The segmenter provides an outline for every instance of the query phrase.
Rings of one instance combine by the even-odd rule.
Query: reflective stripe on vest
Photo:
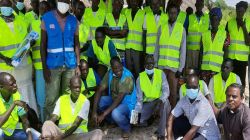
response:
[[[47,52],[50,53],[60,53],[65,51],[66,52],[74,52],[74,48],[63,48],[65,49],[61,48],[56,48],[58,49],[47,49]]]
[[[156,23],[155,16],[154,17],[153,12],[148,12],[146,15],[147,34],[146,35],[146,53],[149,54],[154,54],[156,45],[157,37],[158,28],[162,25],[163,25],[167,24],[168,18],[166,14],[162,13],[159,18],[158,23]]]
[[[93,69],[91,68],[89,68],[89,70],[86,81],[87,85],[87,88],[91,88],[96,86],[96,80]],[[84,95],[88,98],[92,97],[94,95],[95,91],[90,91],[90,94],[86,95]],[[82,80],[81,92],[83,92],[86,88]]]
[[[92,45],[94,53],[99,61],[99,63],[103,64],[107,66],[110,66],[110,58],[111,60],[109,49],[109,41],[110,39],[107,35],[106,37],[103,45],[103,49],[98,46],[95,39],[93,40],[92,41]]]
[[[160,97],[162,93],[162,70],[161,70],[154,68],[154,73],[152,83],[148,76],[146,72],[145,71],[140,73],[139,75],[140,77],[140,87],[145,97],[143,97],[144,102],[147,101],[154,100],[160,98]]]
[[[186,12],[182,11],[179,12],[179,13],[176,21],[182,24],[183,25],[184,25],[186,18]]]
[[[229,76],[226,82],[225,86],[223,86],[223,83],[221,73],[219,73],[215,75],[213,81],[214,79],[214,102],[217,103],[222,103],[226,101],[226,94],[225,92],[227,87],[233,83],[236,83],[236,74],[235,74],[231,72],[230,72]]]
[[[228,29],[230,36],[230,46],[228,48],[229,52],[228,57],[231,59],[235,59],[239,61],[248,61],[249,49],[249,45],[248,47],[245,43],[244,35],[243,31],[241,27],[238,29],[237,23],[235,18],[228,22]],[[247,26],[246,24],[247,30],[247,32],[250,32],[250,20],[245,19],[248,20],[245,22],[249,24]]]
[[[210,70],[216,72],[220,72],[221,70],[221,65],[223,61],[223,57],[224,53],[223,50],[224,42],[226,38],[226,31],[223,29],[225,28],[219,28],[219,29],[216,34],[214,39],[212,42],[211,35],[211,31],[206,31],[208,32],[203,33],[202,37],[203,49],[203,55],[201,69],[204,70]]]
[[[18,46],[24,39],[27,33],[27,24],[21,19],[23,18],[15,18],[13,22],[14,27],[14,31],[12,32],[7,24],[4,20],[4,19],[0,17],[0,53],[5,56],[9,58],[12,58],[15,53]],[[9,66],[3,61],[1,61],[0,64],[0,69],[3,70],[11,70],[14,68]],[[28,59],[28,63],[32,62],[31,61],[30,56]]]
[[[8,119],[1,127],[1,128],[3,131],[5,135],[10,136],[12,135],[14,131],[17,127],[17,126],[22,128],[20,125],[17,125],[19,121],[18,112],[18,107],[16,106],[11,113],[10,117]],[[2,100],[4,100],[0,98],[0,114],[4,114],[7,110]],[[13,101],[20,100],[21,98],[21,97],[20,93],[16,92],[16,93],[12,95]]]
[[[32,56],[34,67],[37,70],[41,70],[42,68],[41,58],[40,51],[40,47],[41,35],[40,31],[41,33],[41,27],[40,29],[41,21],[39,20],[34,20],[31,24],[31,26],[32,30],[38,33],[39,34],[39,38],[40,39],[36,40],[36,42],[34,46],[32,46]]]
[[[193,15],[189,15],[189,23],[187,39],[187,49],[190,50],[200,50],[200,45],[201,37],[202,33],[208,30],[209,28],[209,18],[208,14],[205,14],[201,17],[199,23],[195,14],[191,14]]]
[[[134,18],[134,20],[132,20],[131,11],[132,13],[131,9],[127,9],[126,12],[126,16],[128,24],[129,30],[128,37],[127,35],[126,49],[132,49],[138,51],[143,51],[142,43],[143,29],[142,29],[144,21],[144,11],[140,9],[137,12]]]
[[[108,26],[112,28],[113,27],[119,27],[120,29],[121,30],[122,30],[124,25],[126,22],[126,16],[122,14],[120,14],[119,19],[117,24],[112,13],[108,13],[106,16],[106,20],[108,24]],[[113,43],[114,43],[116,48],[120,50],[125,50],[125,38],[120,39],[116,38],[112,38]]]
[[[187,88],[186,87],[186,83],[182,84],[184,85],[181,85],[182,96],[184,96],[182,97],[186,96],[186,92]],[[199,80],[199,86],[200,90],[203,94],[204,95],[206,94],[204,93],[203,92],[204,89],[203,88],[202,80]]]
[[[183,30],[184,30],[183,25],[177,22],[175,24],[172,32],[170,36],[169,32],[169,28],[168,24],[167,24],[161,28],[161,32],[159,44],[160,46],[159,55],[159,59],[158,63],[159,67],[164,67],[166,66],[177,69],[179,66],[180,50],[182,38]]]
[[[70,104],[70,100],[71,100],[70,94],[66,94],[68,95],[64,95],[59,98],[60,102],[60,116],[59,125],[58,125],[60,129],[64,132],[69,129],[76,119],[78,115],[82,108],[82,107],[87,99],[83,94],[80,94],[75,104],[75,108],[74,112],[72,112],[72,108]],[[80,133],[88,132],[87,125],[87,120],[83,120],[83,121],[79,127],[77,128],[81,130]]]
[[[90,32],[94,35],[92,36],[95,36],[95,31],[97,27],[103,26],[103,25],[105,18],[105,14],[106,16],[105,10],[101,8],[97,10],[95,17],[93,14],[92,8],[86,8],[85,11],[84,15],[84,19],[86,23],[90,28]]]

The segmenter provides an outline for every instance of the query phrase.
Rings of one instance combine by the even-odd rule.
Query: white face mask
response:
[[[57,4],[57,8],[61,14],[66,14],[64,13],[68,12],[69,8],[69,4],[62,2],[58,2]]]

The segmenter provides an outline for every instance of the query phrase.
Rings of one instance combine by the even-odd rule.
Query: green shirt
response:
[[[133,85],[134,85],[132,77],[129,77],[125,78],[121,83],[120,79],[114,76],[113,75],[113,79],[112,79],[110,88],[111,94],[113,100],[117,97],[119,93],[132,93],[133,89]],[[108,88],[109,84],[108,86],[109,76],[109,70],[105,75],[101,83],[101,86],[105,88]]]

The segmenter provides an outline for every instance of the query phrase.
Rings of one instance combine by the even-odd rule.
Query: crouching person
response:
[[[3,73],[0,73],[0,140],[16,139],[21,140],[37,140],[39,139],[40,133],[35,130],[31,128],[29,122],[27,118],[26,111],[28,110],[27,107],[26,103],[22,101],[20,101],[22,98],[20,94],[17,90],[17,86],[16,81],[14,77],[8,73],[5,72],[1,72]],[[19,123],[19,118],[21,118],[21,123]]]
[[[80,77],[76,76],[75,76],[71,78],[70,83],[70,90],[66,91],[67,93],[59,98],[56,104],[55,108],[53,112],[50,120],[45,122],[42,129],[42,134],[41,138],[44,139],[77,139],[81,140],[86,139],[97,140],[101,140],[102,138],[102,131],[100,130],[95,130],[90,132],[89,133],[87,128],[88,120],[89,107],[90,105],[89,100],[80,92],[81,90],[81,81]],[[54,125],[56,121],[60,121],[59,122],[58,126]]]
[[[110,62],[111,64],[111,69],[107,72],[102,81],[100,85],[100,86],[95,94],[95,99],[93,108],[93,112],[92,116],[97,125],[101,123],[105,119],[110,122],[114,122],[115,123],[121,128],[123,133],[122,136],[124,138],[128,138],[131,130],[130,119],[131,112],[134,108],[136,101],[136,92],[135,85],[133,80],[133,76],[130,71],[123,67],[119,57],[113,57]],[[106,90],[107,88],[108,90],[108,96],[102,96],[102,95]]]
[[[169,113],[171,109],[171,107],[168,100],[169,94],[169,88],[167,80],[165,75],[163,71],[159,69],[154,68],[154,60],[153,55],[147,55],[145,59],[145,71],[141,72],[136,82],[137,92],[137,102],[135,107],[135,111],[140,114],[139,121],[139,125],[143,126],[147,126],[147,122],[149,118],[153,115],[154,111],[154,110],[158,110],[156,108],[160,106],[160,121],[159,123],[157,132],[158,138],[164,138],[165,136],[165,131],[167,118]]]

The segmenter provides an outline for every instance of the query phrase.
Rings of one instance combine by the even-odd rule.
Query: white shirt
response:
[[[89,109],[90,107],[90,103],[88,99],[86,99],[86,100],[82,106],[82,108],[78,115],[78,117],[82,118],[84,120],[88,120]],[[52,114],[56,115],[60,118],[61,117],[60,114],[60,98],[59,98],[56,103],[55,109],[54,110]],[[71,98],[70,100],[70,104],[72,111],[72,113],[74,113],[76,105],[76,103],[72,102]]]

